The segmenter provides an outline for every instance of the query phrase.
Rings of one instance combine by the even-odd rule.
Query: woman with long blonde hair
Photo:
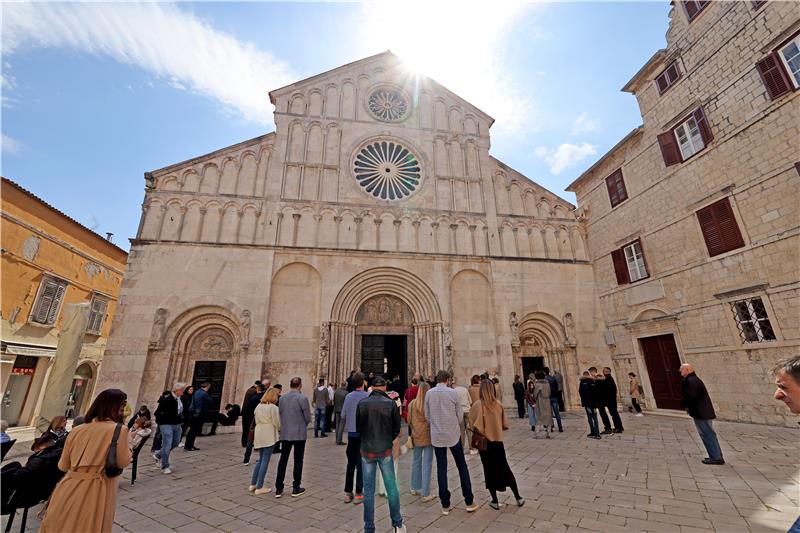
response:
[[[524,505],[525,501],[519,493],[516,481],[507,460],[503,442],[503,430],[508,430],[508,423],[505,412],[501,403],[496,397],[494,384],[489,379],[485,379],[480,382],[479,400],[473,403],[469,413],[469,425],[477,433],[485,437],[488,441],[486,449],[479,451],[485,477],[485,484],[491,495],[492,499],[489,505],[496,510],[500,510],[500,504],[497,497],[497,491],[503,492],[509,487],[512,491],[518,506]]]
[[[433,454],[429,422],[425,416],[424,405],[426,393],[430,390],[430,384],[423,382],[419,386],[416,398],[409,405],[409,429],[413,447],[413,455],[411,485],[411,494],[422,494],[422,501],[427,502],[437,497],[430,495],[430,488]]]
[[[277,403],[279,395],[277,388],[270,388],[262,397],[254,412],[254,418],[255,428],[253,436],[253,446],[259,453],[259,459],[253,470],[249,490],[259,495],[271,492],[271,488],[264,486],[264,481],[275,443],[279,440],[280,416]]]

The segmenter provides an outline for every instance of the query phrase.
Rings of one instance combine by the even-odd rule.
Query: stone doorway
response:
[[[208,382],[212,385],[209,393],[211,400],[211,405],[207,413],[216,413],[220,411],[221,402],[225,379],[226,361],[196,361],[193,374],[192,384],[196,392],[203,382]]]
[[[361,349],[362,359],[362,371],[368,375],[371,371],[376,375],[384,375],[388,380],[392,380],[395,375],[399,376],[402,383],[407,386],[409,373],[407,353],[408,335],[362,335]]]

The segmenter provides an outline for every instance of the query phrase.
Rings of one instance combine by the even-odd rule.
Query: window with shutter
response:
[[[630,282],[634,282],[649,277],[647,270],[640,240],[637,240],[630,244],[623,247],[622,249],[624,253]]]
[[[662,94],[669,88],[677,82],[680,77],[680,71],[677,65],[677,62],[672,62],[662,73],[657,76],[656,83],[660,94]]]
[[[89,320],[87,326],[87,332],[95,334],[100,334],[106,315],[108,300],[96,296],[92,298]]]
[[[628,198],[623,176],[621,169],[619,169],[606,178],[606,184],[612,208],[616,206]]]
[[[682,0],[681,2],[683,6],[689,21],[691,21],[711,2],[708,0]]]
[[[696,213],[704,239],[711,257],[745,246],[728,198],[724,198],[700,210]]]
[[[630,281],[625,254],[623,249],[618,249],[611,252],[612,261],[618,285],[630,283]]]
[[[780,47],[780,57],[790,77],[790,79],[794,88],[800,88],[800,34],[799,34]]]
[[[42,280],[40,287],[31,317],[32,322],[44,325],[52,325],[55,323],[67,286],[66,282],[47,277]]]
[[[751,3],[754,10],[756,10],[766,3],[766,0],[751,0]]]

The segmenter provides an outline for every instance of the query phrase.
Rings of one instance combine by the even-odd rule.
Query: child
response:
[[[138,417],[129,431],[129,446],[132,451],[138,446],[142,439],[148,436],[152,433],[152,422],[142,417]]]

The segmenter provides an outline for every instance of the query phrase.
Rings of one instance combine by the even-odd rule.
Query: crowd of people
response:
[[[259,496],[273,491],[265,482],[272,454],[280,454],[274,483],[274,496],[281,499],[290,454],[293,458],[291,498],[307,493],[301,482],[308,427],[313,421],[316,438],[335,430],[337,444],[347,445],[344,487],[344,503],[363,504],[364,532],[375,532],[375,494],[385,494],[394,531],[405,532],[396,470],[401,450],[412,450],[410,493],[427,502],[438,499],[444,516],[452,512],[451,494],[448,488],[448,455],[453,458],[467,513],[478,509],[464,452],[479,454],[491,508],[499,510],[502,506],[497,493],[510,490],[517,507],[525,504],[504,450],[504,432],[510,425],[501,400],[500,383],[487,374],[473,376],[469,388],[457,385],[447,370],[425,379],[415,374],[408,387],[379,375],[366,376],[355,371],[335,388],[320,381],[313,393],[313,403],[302,392],[303,383],[299,377],[292,378],[287,394],[267,380],[255,382],[246,394],[242,406],[226,404],[225,413],[210,413],[209,383],[201,383],[195,391],[180,382],[161,395],[154,413],[142,405],[124,425],[130,411],[124,391],[108,388],[97,396],[84,417],[76,417],[69,433],[66,417],[54,417],[47,429],[33,443],[26,465],[14,461],[2,466],[3,509],[22,507],[49,500],[40,531],[112,531],[119,474],[131,461],[133,451],[154,434],[154,452],[165,475],[171,472],[170,454],[185,436],[184,450],[192,452],[205,423],[230,425],[242,418],[242,440],[247,464],[254,449],[258,454],[247,489]],[[524,385],[516,375],[513,386],[520,418],[528,417],[535,433],[538,426],[549,436],[556,426],[563,431],[560,417],[563,382],[545,369],[535,372]],[[591,439],[624,431],[617,407],[617,387],[609,368],[590,368],[584,373],[579,386],[580,399],[588,418]],[[711,465],[726,464],[712,422],[716,416],[707,389],[689,362],[679,367],[683,382],[682,406],[692,418],[709,456],[701,462]],[[774,398],[785,403],[791,412],[800,415],[800,356],[780,361],[772,370],[777,388]],[[632,411],[640,417],[641,384],[632,372],[628,380]],[[431,493],[431,481],[435,456],[438,496]],[[0,421],[0,441],[9,442],[5,422]],[[402,443],[403,419],[408,423],[408,438]],[[598,413],[605,430],[599,430]]]

